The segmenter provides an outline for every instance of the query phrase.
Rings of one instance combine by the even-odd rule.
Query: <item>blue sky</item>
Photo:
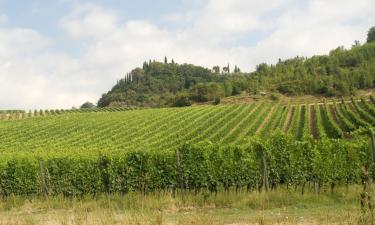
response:
[[[350,47],[355,39],[363,43],[368,29],[375,24],[375,2],[371,0],[268,0],[261,1],[249,0],[187,0],[89,1],[67,0],[44,1],[22,0],[0,0],[0,108],[4,109],[19,108],[23,109],[46,108],[68,108],[79,105],[86,101],[96,102],[101,94],[109,90],[113,84],[127,72],[149,59],[162,60],[165,55],[181,63],[193,63],[211,68],[215,65],[239,65],[243,71],[251,71],[261,62],[274,63],[278,60],[296,56],[309,56],[317,54],[326,54],[332,49],[338,46]]]
[[[135,1],[129,0],[85,1],[63,0],[56,0],[52,1],[46,0],[33,1],[27,0],[0,0],[0,13],[8,15],[8,19],[7,27],[30,27],[49,35],[55,36],[61,34],[61,31],[58,27],[58,21],[70,11],[74,9],[77,5],[88,4],[96,4],[117,11],[119,19],[123,21],[132,20],[144,19],[153,21],[160,25],[169,26],[170,24],[164,22],[162,17],[170,12],[181,12],[198,8],[204,4],[204,1],[196,0],[189,1],[183,0],[152,0],[139,0]]]

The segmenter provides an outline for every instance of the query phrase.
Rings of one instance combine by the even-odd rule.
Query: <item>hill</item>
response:
[[[266,138],[276,130],[280,130],[291,135],[297,139],[301,139],[311,136],[315,138],[339,138],[350,137],[354,131],[375,125],[375,112],[374,97],[358,101],[353,98],[336,102],[336,100],[318,103],[308,102],[301,104],[266,101],[255,102],[250,104],[229,104],[214,106],[199,106],[179,108],[147,109],[141,109],[135,110],[123,108],[114,108],[68,111],[37,111],[33,114],[26,113],[18,116],[8,116],[8,121],[0,122],[0,135],[2,139],[0,146],[1,151],[26,151],[39,149],[58,150],[74,149],[91,151],[108,149],[131,150],[135,149],[150,150],[159,150],[174,149],[185,142],[198,143],[209,141],[216,144],[225,145],[246,143],[248,138],[255,135]],[[16,118],[26,118],[20,120]]]
[[[254,95],[264,92],[278,93],[291,96],[310,95],[330,97],[331,96],[344,96],[353,95],[358,90],[373,88],[375,84],[375,42],[362,45],[356,44],[351,49],[347,50],[342,47],[332,50],[328,55],[314,56],[309,58],[301,57],[278,61],[276,65],[261,64],[256,67],[256,71],[249,73],[243,73],[236,65],[232,71],[229,65],[222,68],[216,66],[210,69],[188,64],[178,64],[173,61],[169,62],[166,58],[164,63],[153,61],[145,62],[142,68],[135,68],[122,79],[107,93],[102,96],[98,102],[98,107],[115,106],[130,106],[153,107],[178,106],[188,106],[195,102],[220,101],[220,98],[237,95],[245,92],[250,95]]]

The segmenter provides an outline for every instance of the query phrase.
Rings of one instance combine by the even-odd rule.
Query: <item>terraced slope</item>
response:
[[[195,143],[207,141],[224,145],[246,143],[246,138],[256,135],[266,138],[273,132],[278,129],[299,139],[310,135],[316,138],[323,137],[342,138],[349,137],[351,132],[363,127],[370,127],[375,125],[375,103],[369,99],[363,99],[359,101],[352,99],[352,101],[330,102],[316,104],[309,103],[298,105],[285,105],[268,102],[212,106],[202,106],[182,108],[169,108],[119,111],[119,110],[91,112],[73,112],[48,115],[42,112],[38,116],[30,117],[24,116],[19,119],[0,121],[0,151],[63,150],[125,150],[129,149],[150,150],[161,150],[172,149],[184,142],[189,141]]]

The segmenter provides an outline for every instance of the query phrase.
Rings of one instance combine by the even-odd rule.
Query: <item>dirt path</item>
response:
[[[296,108],[296,106],[291,106],[290,110],[289,111],[283,127],[283,131],[286,132],[287,132],[289,128],[292,121],[292,119],[294,115]]]
[[[357,112],[353,104],[352,103],[352,102],[348,103],[347,104],[349,108],[353,113],[357,113]]]
[[[273,106],[268,114],[264,120],[261,124],[257,129],[255,133],[256,134],[258,134],[264,127],[269,121],[272,116],[274,112],[277,107],[278,106]]]

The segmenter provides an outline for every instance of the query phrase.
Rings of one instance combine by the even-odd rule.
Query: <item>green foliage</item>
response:
[[[303,118],[304,122],[300,129],[302,129],[303,130],[299,132],[300,137],[304,139],[311,138],[312,136],[310,132],[311,124],[312,123],[310,115],[311,111],[311,107],[309,102],[308,101],[305,105],[304,109]]]
[[[224,96],[224,92],[223,88],[220,84],[216,83],[202,83],[193,87],[191,91],[190,92],[191,99],[195,100],[193,101],[202,102],[211,101],[218,97],[223,96]]]
[[[270,99],[273,101],[278,101],[279,100],[279,96],[273,93],[272,95],[271,93]]]
[[[375,83],[375,44],[373,40],[363,45],[356,44],[350,50],[339,47],[333,50],[327,55],[314,56],[309,58],[299,57],[278,61],[275,65],[261,64],[256,67],[256,71],[249,73],[242,72],[236,65],[232,74],[228,65],[222,68],[222,74],[219,66],[215,66],[212,70],[198,66],[186,64],[169,63],[167,59],[163,62],[150,61],[143,64],[142,68],[136,68],[119,80],[110,91],[102,95],[97,104],[100,107],[110,106],[113,102],[121,103],[122,106],[154,107],[169,106],[173,103],[175,96],[181,93],[191,93],[190,100],[201,102],[212,101],[213,96],[227,96],[241,94],[245,89],[248,93],[256,94],[260,91],[278,92],[287,95],[303,95],[346,96],[354,94],[356,90],[373,88]],[[373,32],[373,27],[369,33]]]
[[[179,187],[179,170],[182,174],[184,188],[188,190],[199,192],[204,189],[215,192],[221,189],[228,191],[232,188],[253,190],[263,188],[263,174],[268,174],[268,181],[272,189],[280,185],[304,187],[307,182],[318,182],[322,185],[358,183],[360,179],[361,168],[371,156],[370,143],[364,139],[358,139],[354,142],[342,140],[324,139],[319,140],[307,139],[301,142],[290,136],[277,132],[267,139],[251,138],[244,145],[226,146],[205,143],[196,145],[185,144],[177,148],[180,160],[177,165],[175,151],[166,151],[162,152],[133,150],[124,152],[117,151],[96,153],[82,152],[74,155],[72,151],[49,153],[44,151],[31,153],[17,153],[9,157],[2,158],[0,164],[0,196],[19,195],[40,195],[45,184],[49,195],[80,196],[104,193],[114,193],[125,194],[131,192],[137,192],[148,193],[156,191],[164,191]],[[263,167],[263,156],[267,165]],[[37,164],[38,160],[42,160],[44,164]],[[43,176],[40,171],[46,171]]]
[[[94,104],[90,102],[87,102],[83,104],[79,107],[82,109],[86,109],[89,108],[87,109],[94,108],[95,108],[95,105]]]
[[[294,112],[290,126],[288,130],[288,133],[292,135],[296,135],[298,131],[298,128],[300,124],[301,116],[301,111],[302,105],[296,105],[295,108]]]
[[[315,102],[314,106],[316,122],[315,124],[317,131],[318,134],[317,134],[319,138],[326,138],[327,136],[327,135],[324,128],[322,117],[321,118],[322,112],[321,114],[322,108],[317,104],[319,103]]]
[[[355,130],[356,128],[356,126],[346,117],[342,111],[342,108],[338,106],[335,100],[333,100],[333,105],[335,109],[336,114],[338,118],[342,125],[345,132],[350,132]]]
[[[173,105],[173,106],[178,107],[191,106],[192,104],[191,100],[190,100],[188,95],[186,94],[178,94],[180,95],[176,95]]]
[[[179,188],[179,174],[176,163],[176,149],[181,154],[180,165],[184,186],[188,190],[199,192],[203,190],[214,192],[220,190],[261,189],[266,178],[271,189],[280,185],[300,187],[303,193],[306,184],[315,182],[317,186],[330,185],[333,189],[336,185],[355,183],[359,182],[361,166],[371,164],[371,147],[368,136],[368,128],[372,126],[369,121],[374,103],[364,98],[360,104],[357,100],[318,104],[310,106],[309,101],[302,105],[296,105],[268,102],[211,106],[133,110],[122,108],[32,111],[23,119],[15,119],[0,122],[0,192],[0,196],[21,195],[55,195],[72,196],[97,195],[101,193],[124,194],[131,192],[149,193],[156,191],[166,191]],[[291,109],[294,113],[287,135],[282,132]],[[318,135],[312,139],[312,126],[316,126]],[[349,133],[354,139],[345,139]],[[316,117],[316,121],[309,120]]]
[[[357,114],[353,112],[350,108],[350,107],[347,103],[343,97],[342,100],[342,107],[343,111],[352,122],[358,127],[366,127],[370,125],[365,121]]]
[[[374,118],[375,116],[375,108],[370,104],[366,100],[363,96],[361,99],[361,102],[365,110],[370,113]]]
[[[351,102],[356,111],[361,118],[373,126],[375,125],[375,118],[359,106],[357,101],[352,97],[351,100]]]
[[[374,60],[375,50],[374,45],[365,45],[345,51],[342,47],[332,51],[329,56],[315,56],[308,59],[297,57],[297,58],[281,61],[274,66],[256,72],[258,80],[261,79],[261,84],[267,83],[268,85],[273,84],[282,93],[291,95],[314,94],[322,94],[327,96],[340,95],[346,95],[352,93],[356,89],[369,88],[374,85],[370,82],[374,79],[370,71],[373,71],[373,66],[366,65],[366,62],[370,62]],[[266,76],[265,72],[274,76]]]
[[[369,29],[367,36],[367,41],[368,43],[373,42],[375,42],[375,27],[373,27]]]
[[[324,101],[324,106],[325,107],[321,108],[321,116],[323,124],[324,127],[328,136],[334,138],[339,138],[343,137],[343,132],[333,118],[332,114],[331,116],[331,111],[328,104],[327,103],[326,98]]]
[[[221,100],[220,96],[216,96],[215,98],[214,96],[213,105],[217,105],[220,104]]]

